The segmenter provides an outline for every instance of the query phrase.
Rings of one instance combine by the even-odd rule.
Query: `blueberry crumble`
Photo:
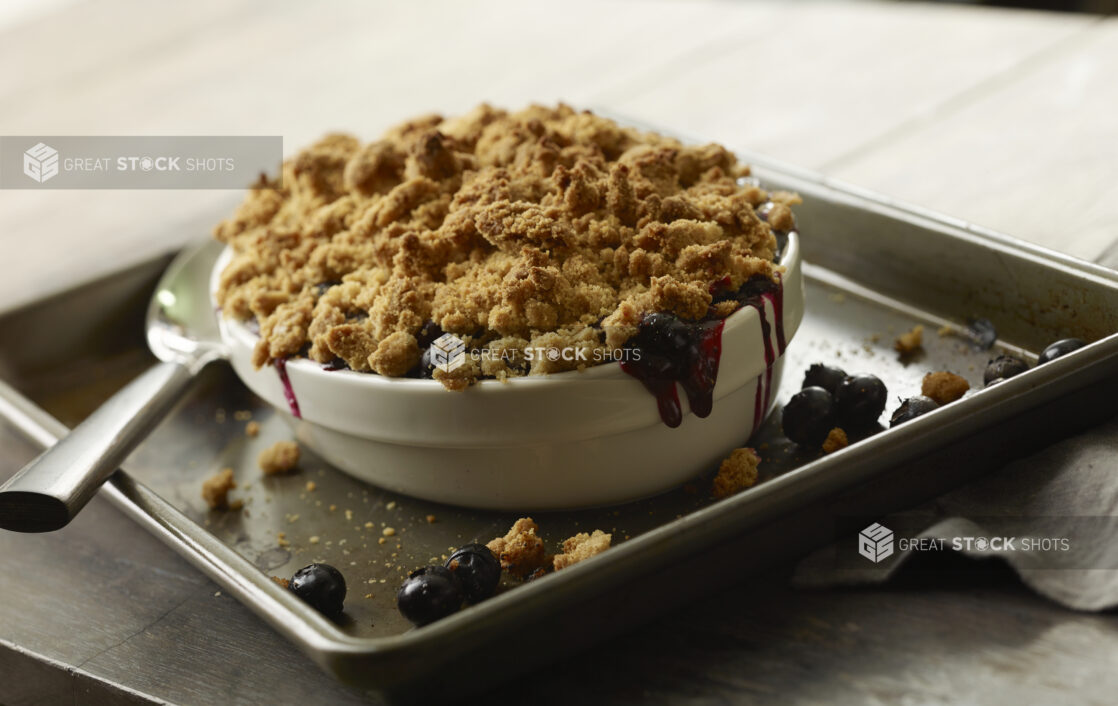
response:
[[[729,313],[779,294],[778,248],[795,225],[790,207],[800,200],[793,194],[763,191],[731,153],[719,145],[685,146],[672,139],[625,128],[589,112],[534,106],[513,114],[484,105],[459,118],[420,117],[391,129],[380,139],[366,144],[349,135],[331,134],[283,163],[281,179],[262,179],[233,216],[216,227],[215,237],[231,246],[233,257],[221,274],[217,296],[224,315],[260,327],[253,363],[259,367],[296,357],[313,359],[329,369],[348,369],[394,377],[431,377],[451,389],[463,389],[476,380],[558,372],[618,360],[624,350],[649,345],[655,363],[627,368],[657,395],[666,422],[676,417],[675,382],[679,382],[697,416],[706,412],[718,364],[718,328]],[[463,342],[468,353],[464,364],[448,372],[432,364],[431,343],[449,333]],[[528,352],[555,348],[581,350],[583,357],[554,359]]]

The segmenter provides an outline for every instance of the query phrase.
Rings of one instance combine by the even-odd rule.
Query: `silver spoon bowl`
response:
[[[0,486],[0,528],[24,532],[54,531],[66,526],[131,452],[142,441],[177,402],[196,375],[209,363],[227,358],[227,351],[220,338],[216,315],[209,294],[210,276],[224,245],[212,240],[185,249],[174,259],[156,287],[146,317],[147,342],[160,361],[124,387],[60,441],[40,455]]]

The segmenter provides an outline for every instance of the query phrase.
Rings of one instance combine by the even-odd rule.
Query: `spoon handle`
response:
[[[30,532],[54,531],[67,525],[130,453],[162,419],[182,394],[197,372],[181,363],[162,362],[153,366],[123,388],[67,435],[24,467],[0,487],[0,527],[13,531]]]

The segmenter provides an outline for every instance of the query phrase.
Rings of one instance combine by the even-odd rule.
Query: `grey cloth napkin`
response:
[[[894,532],[894,553],[878,563],[859,555],[855,541],[837,543],[807,556],[796,568],[792,584],[803,587],[818,587],[885,582],[917,550],[901,548],[916,537],[943,542],[942,546],[972,557],[998,556],[1006,561],[1028,586],[1043,596],[1073,609],[1095,611],[1118,606],[1118,420],[1112,420],[1076,437],[1072,437],[914,509],[882,518],[879,523]],[[988,539],[998,537],[1001,544],[992,545]]]

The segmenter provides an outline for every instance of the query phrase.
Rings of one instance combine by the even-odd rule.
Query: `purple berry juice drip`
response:
[[[707,417],[712,410],[713,397],[722,347],[721,340],[724,320],[715,318],[712,310],[704,320],[694,323],[684,322],[669,314],[659,313],[646,315],[629,347],[641,353],[636,360],[622,362],[621,369],[640,380],[656,398],[662,420],[670,427],[677,427],[682,421],[682,411],[676,387],[677,382],[683,386],[692,411],[699,417]],[[754,432],[771,402],[773,366],[786,347],[783,317],[783,288],[779,276],[776,282],[766,277],[756,276],[735,291],[730,289],[730,278],[726,277],[710,286],[713,302],[735,301],[739,307],[748,306],[758,311],[761,326],[766,368],[758,380],[754,412]],[[766,303],[772,304],[773,319],[770,323]]]
[[[279,376],[283,389],[285,398],[294,417],[300,419],[302,418],[298,402],[286,370],[286,359],[282,359],[273,360],[273,364]]]
[[[668,314],[656,313],[645,316],[630,346],[640,354],[621,363],[622,370],[641,381],[656,399],[661,418],[668,427],[678,427],[682,421],[682,410],[676,383],[682,385],[692,412],[699,417],[709,416],[713,405],[713,389],[716,381],[721,352],[721,336],[725,321],[717,320],[688,323]]]

